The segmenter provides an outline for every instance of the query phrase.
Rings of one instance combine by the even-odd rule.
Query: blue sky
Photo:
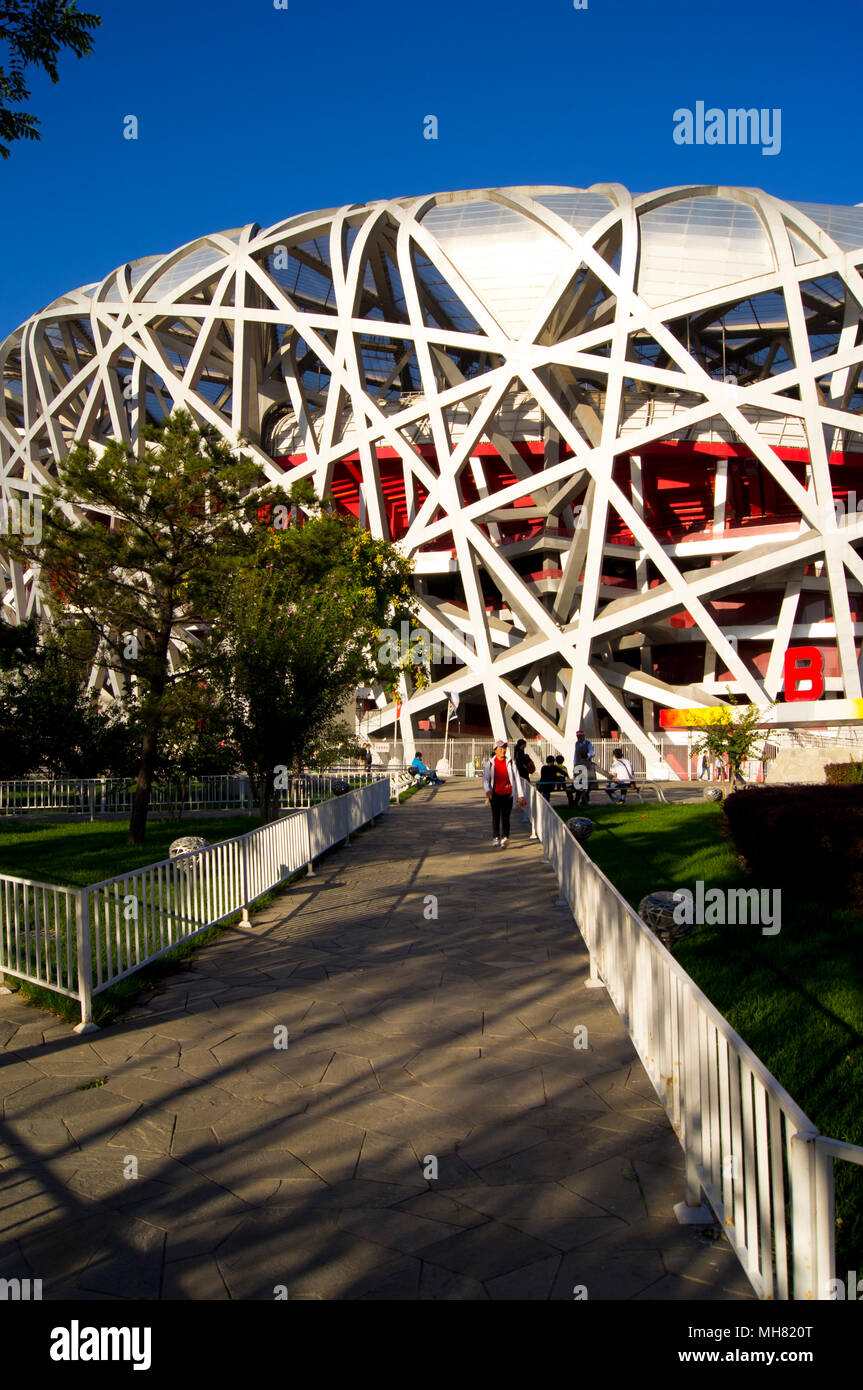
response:
[[[306,210],[435,190],[519,184],[587,185],[614,180],[636,191],[689,182],[753,185],[798,201],[863,202],[863,176],[859,169],[859,74],[863,43],[857,5],[768,0],[701,7],[692,0],[587,0],[588,9],[576,10],[572,0],[436,0],[432,3],[289,0],[285,11],[268,0],[147,0],[147,5],[79,0],[79,8],[103,15],[92,58],[64,57],[58,86],[36,77],[31,106],[42,121],[42,141],[17,145],[0,167],[2,196],[0,338],[67,289],[101,278],[122,261],[174,248],[204,233],[256,221],[263,226]],[[673,112],[701,101],[719,108],[781,109],[781,152],[766,156],[758,146],[680,146],[673,141]],[[138,118],[138,140],[123,139],[124,116]],[[423,139],[424,117],[438,117],[438,140]]]

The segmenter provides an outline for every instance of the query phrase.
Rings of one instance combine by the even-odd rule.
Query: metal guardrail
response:
[[[676,1209],[680,1220],[711,1220],[710,1212],[722,1226],[756,1293],[761,1299],[827,1300],[835,1266],[834,1158],[863,1165],[863,1148],[820,1135],[811,1121],[598,868],[541,795],[531,787],[529,807],[533,837],[541,841],[545,858],[557,874],[561,903],[569,906],[590,953],[591,984],[604,986],[628,1030],[636,1050],[683,1147],[686,1165],[685,1202]]]
[[[136,789],[134,778],[31,778],[0,781],[0,815],[16,815],[69,813],[93,819],[108,815],[129,814]],[[182,790],[166,788],[164,784],[155,783],[151,791],[150,808],[155,812],[179,808],[193,810],[213,808],[247,810],[251,805],[247,778],[225,774],[184,780]]]
[[[130,814],[135,792],[135,780],[116,778],[75,779],[34,778],[0,781],[0,815],[13,816],[70,814],[93,820],[103,817]],[[252,815],[257,805],[247,776],[241,774],[224,774],[188,779],[172,791],[163,784],[153,783],[149,806],[153,813],[184,811],[188,812],[220,810]],[[286,785],[278,789],[279,806],[284,810],[310,806],[334,794],[333,783],[346,778],[353,785],[365,785],[377,776],[387,776],[386,771],[379,769],[371,775],[350,766],[320,771],[286,775]]]
[[[76,890],[0,875],[0,984],[5,974],[48,988],[80,1000],[82,1020],[76,1031],[89,1030],[92,1026],[92,997],[239,910],[246,925],[250,904],[307,864],[311,874],[314,859],[389,808],[391,793],[389,779],[377,779],[363,787],[303,809],[239,837]]]

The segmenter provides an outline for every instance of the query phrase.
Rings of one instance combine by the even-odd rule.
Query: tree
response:
[[[38,630],[32,621],[16,628],[0,622],[0,776],[13,779],[44,770],[51,776],[90,777],[116,769],[128,774],[131,749],[128,730],[118,712],[100,710],[96,699],[86,693],[79,668],[69,660],[56,630]]]
[[[757,744],[764,739],[764,731],[759,726],[763,721],[765,711],[754,705],[748,705],[736,711],[726,705],[710,711],[709,721],[701,738],[695,746],[699,754],[705,753],[718,760],[722,771],[721,787],[723,799],[740,775],[743,763],[754,754]]]
[[[341,763],[362,758],[363,752],[362,744],[344,721],[337,720],[326,724],[316,731],[313,762],[316,769],[325,771],[335,763]]]
[[[70,49],[79,59],[93,51],[90,31],[102,25],[99,15],[79,12],[73,0],[0,0],[0,44],[5,45],[8,56],[0,70],[0,154],[5,160],[10,154],[9,143],[22,139],[39,140],[38,119],[31,113],[10,109],[30,99],[30,91],[26,81],[27,67],[43,70],[55,85],[59,80],[57,61],[62,48]]]
[[[240,766],[237,751],[231,744],[228,722],[222,709],[214,705],[211,692],[198,675],[179,676],[167,690],[163,704],[163,727],[154,782],[164,793],[169,819],[181,819],[185,794],[190,780],[197,777],[230,773]]]
[[[307,762],[316,746],[332,743],[333,727],[347,696],[360,684],[379,675],[375,640],[394,616],[413,615],[409,578],[412,566],[390,543],[375,539],[351,518],[337,514],[329,501],[320,502],[304,488],[294,488],[291,505],[279,508],[286,518],[291,511],[295,521],[286,529],[269,528],[255,558],[237,568],[225,593],[222,614],[213,626],[204,671],[214,702],[225,711],[246,770],[256,787],[264,823],[277,815],[278,779]],[[309,515],[302,519],[297,510],[300,498]],[[265,516],[277,519],[278,506]]]
[[[74,631],[87,630],[98,659],[130,693],[140,736],[137,782],[129,829],[129,843],[143,843],[152,782],[158,763],[160,737],[167,718],[169,693],[176,679],[193,664],[194,626],[215,615],[234,563],[255,547],[254,506],[249,491],[261,481],[257,465],[235,455],[214,428],[196,429],[188,413],[176,411],[159,426],[147,427],[140,455],[119,441],[110,440],[99,457],[79,444],[58,465],[58,481],[46,490],[43,536],[38,552],[47,607],[64,613]],[[10,535],[8,549],[33,563],[33,549]],[[177,644],[185,632],[185,656]]]

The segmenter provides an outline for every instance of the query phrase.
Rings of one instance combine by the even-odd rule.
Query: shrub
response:
[[[827,783],[831,785],[854,785],[863,784],[863,759],[859,762],[853,760],[841,763],[825,765],[824,769]]]
[[[792,891],[798,900],[815,901],[838,907],[863,908],[863,785],[808,785],[751,789],[730,796],[723,805],[729,830],[754,879],[766,887],[780,887]]]

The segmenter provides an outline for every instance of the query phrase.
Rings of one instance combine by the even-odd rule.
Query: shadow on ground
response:
[[[671,1207],[684,1196],[680,1147],[605,991],[586,991],[587,955],[567,909],[554,906],[557,886],[517,812],[510,847],[493,850],[485,806],[474,784],[452,782],[419,794],[321,863],[316,878],[299,881],[257,919],[253,932],[227,931],[117,1024],[82,1039],[14,997],[0,999],[0,1095],[5,1103],[0,1143],[0,1275],[41,1278],[49,1299],[395,1299],[730,1299],[755,1297],[722,1234],[678,1227]],[[574,1047],[578,1027],[587,1029],[587,1048]]]

